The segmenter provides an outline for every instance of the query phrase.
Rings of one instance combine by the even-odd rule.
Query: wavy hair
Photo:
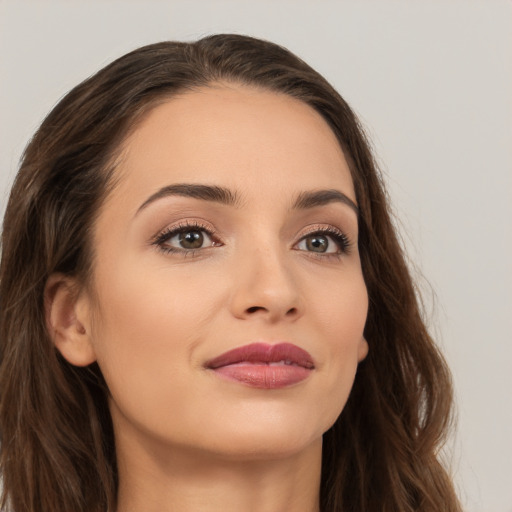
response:
[[[364,333],[370,347],[369,356],[360,364],[349,400],[333,427],[324,435],[320,502],[321,512],[460,512],[460,507],[449,476],[437,456],[451,421],[452,391],[449,370],[425,327],[414,286],[390,216],[387,195],[364,132],[350,107],[325,79],[295,55],[273,43],[238,35],[213,35],[192,43],[164,42],[142,47],[114,61],[73,89],[52,110],[27,146],[9,200],[3,225],[0,273],[0,470],[3,476],[3,494],[0,509],[18,512],[102,512],[115,510],[118,478],[113,430],[107,402],[108,390],[97,365],[77,368],[63,359],[50,341],[45,322],[44,285],[54,271],[77,277],[86,285],[93,266],[92,227],[97,213],[114,180],[116,151],[144,113],[177,93],[219,82],[245,84],[291,96],[314,108],[332,128],[349,163],[359,209],[359,251],[370,304]]]

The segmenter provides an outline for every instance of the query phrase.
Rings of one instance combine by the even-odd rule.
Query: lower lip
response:
[[[238,363],[217,368],[213,370],[216,374],[227,379],[240,382],[251,387],[266,389],[276,389],[290,386],[304,380],[310,375],[312,370],[300,366],[280,364],[274,365],[243,363]]]

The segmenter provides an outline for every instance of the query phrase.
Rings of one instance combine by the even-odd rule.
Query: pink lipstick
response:
[[[314,363],[310,353],[290,343],[283,343],[272,345],[261,343],[252,343],[226,352],[213,359],[206,362],[205,367],[212,370],[220,376],[231,380],[235,380],[252,387],[267,389],[273,389],[285,387],[299,382],[307,378],[314,368]]]

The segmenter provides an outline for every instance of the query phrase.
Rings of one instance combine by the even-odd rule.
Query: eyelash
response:
[[[312,251],[307,251],[312,257],[323,258],[336,258],[338,259],[345,255],[349,254],[352,247],[352,243],[348,236],[340,230],[332,226],[316,226],[311,228],[311,230],[302,235],[299,241],[296,245],[309,237],[314,235],[327,236],[333,240],[338,246],[338,251],[330,253],[316,253]]]
[[[202,251],[206,248],[192,249],[181,249],[166,245],[169,240],[180,233],[185,233],[188,231],[203,231],[211,238],[215,246],[223,245],[218,239],[216,239],[214,232],[211,228],[196,221],[188,221],[166,229],[161,232],[153,239],[152,244],[158,247],[157,248],[166,254],[175,253],[182,254],[188,257],[194,257],[198,251]]]
[[[154,237],[151,243],[161,251],[166,254],[181,254],[186,257],[192,257],[197,256],[197,252],[203,251],[209,247],[219,246],[223,245],[215,235],[215,233],[211,228],[196,221],[188,221],[163,230]],[[316,253],[313,251],[305,251],[313,257],[324,259],[327,258],[340,258],[344,255],[349,254],[352,246],[352,243],[347,235],[340,230],[332,226],[324,227],[316,226],[306,233],[302,235],[300,239],[294,246],[294,247],[307,238],[314,235],[327,236],[333,240],[338,246],[338,251],[327,253]],[[188,231],[204,231],[213,242],[211,246],[195,249],[181,249],[167,245],[166,244],[172,237]]]

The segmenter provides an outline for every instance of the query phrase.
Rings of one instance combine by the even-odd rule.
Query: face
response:
[[[130,442],[237,457],[257,454],[262,457],[302,450],[318,440],[334,422],[346,402],[358,364],[368,350],[362,335],[367,313],[367,293],[361,269],[357,243],[358,229],[354,190],[348,166],[334,134],[319,114],[303,103],[286,96],[245,87],[228,85],[201,89],[175,97],[151,111],[124,144],[117,185],[103,205],[95,227],[94,297],[84,298],[84,324],[92,350],[111,391],[111,411],[117,435]]]

